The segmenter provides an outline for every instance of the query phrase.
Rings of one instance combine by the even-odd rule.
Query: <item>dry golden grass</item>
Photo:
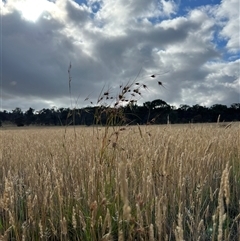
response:
[[[225,129],[215,125],[181,125],[124,127],[90,127],[5,130],[1,131],[0,180],[0,240],[186,240],[240,240],[240,171],[239,126],[234,124],[229,128]]]

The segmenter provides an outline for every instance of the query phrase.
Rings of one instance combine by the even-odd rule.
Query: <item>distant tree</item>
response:
[[[45,109],[43,109],[39,111],[38,110],[37,119],[37,123],[43,125],[51,125],[51,110],[47,109],[43,108]]]
[[[230,108],[237,110],[240,110],[240,103],[235,103],[231,104]]]
[[[229,121],[239,121],[240,119],[240,103],[235,103],[231,104],[230,108],[228,108],[227,115],[228,122]]]
[[[187,111],[190,107],[189,105],[181,104],[179,109],[183,111]]]
[[[172,124],[178,123],[179,121],[178,113],[176,109],[175,108],[177,107],[173,107],[172,105],[171,110],[168,117],[169,118],[169,122]]]
[[[192,120],[194,123],[209,122],[211,121],[211,115],[210,117],[208,109],[207,107],[196,104],[197,105],[194,105],[187,110],[191,112]]]
[[[170,106],[164,101],[160,99],[155,99],[157,100],[153,100],[151,103],[151,104],[153,108],[153,109],[160,108],[169,108]]]
[[[168,120],[172,123],[187,123],[191,121],[194,122],[216,122],[219,115],[221,116],[220,121],[240,121],[240,103],[234,103],[227,107],[226,105],[216,104],[210,107],[201,106],[197,104],[192,106],[183,104],[178,108],[171,106],[161,99],[157,99],[152,101],[148,101],[138,106],[135,102],[121,107],[121,117],[118,116],[115,120],[115,123],[128,124],[165,124]],[[47,125],[90,125],[98,123],[103,125],[107,124],[108,116],[115,109],[111,107],[89,106],[81,109],[59,108],[54,107],[50,109],[44,109],[37,111],[30,107],[24,114],[21,109],[18,107],[11,111],[13,112],[0,111],[0,124],[6,122],[11,122],[19,126],[32,124]],[[98,121],[96,118],[98,115]]]
[[[24,116],[22,111],[21,108],[17,107],[18,108],[14,108],[16,109],[12,111],[12,112],[13,124],[14,122],[17,126],[21,127],[19,126],[24,126]]]
[[[146,101],[148,102],[143,103],[143,106],[149,109],[150,110],[152,110],[154,106],[153,106],[151,101]]]
[[[25,117],[25,121],[26,125],[34,124],[36,119],[36,115],[35,117],[34,112],[35,110],[34,109],[30,107],[25,113],[24,115]]]
[[[10,114],[5,110],[1,111],[0,112],[0,119],[2,122],[6,121],[10,121]]]
[[[219,115],[222,121],[224,120],[225,122],[227,115],[227,111],[228,107],[225,105],[219,104],[215,104],[211,106],[210,109],[212,113],[212,115],[213,121],[217,121],[218,117]]]
[[[177,109],[178,117],[178,123],[188,123],[191,119],[192,118],[191,115],[190,111],[191,107],[189,105],[181,104],[179,108]]]

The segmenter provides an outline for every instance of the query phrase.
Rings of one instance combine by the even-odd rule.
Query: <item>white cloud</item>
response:
[[[177,9],[178,7],[176,3],[174,1],[170,0],[166,1],[167,0],[161,0],[161,4],[162,4],[163,11],[167,16],[171,16],[172,14],[176,14]]]
[[[225,39],[226,39],[227,43],[227,49],[231,52],[238,52],[240,47],[240,40],[239,42],[240,36],[240,29],[239,25],[240,21],[240,5],[239,0],[222,0],[222,2],[219,6],[216,11],[216,17],[221,21],[220,23],[222,24],[222,28],[220,32],[220,36]]]

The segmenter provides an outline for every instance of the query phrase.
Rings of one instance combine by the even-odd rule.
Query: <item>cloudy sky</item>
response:
[[[14,110],[17,106],[24,110],[30,107],[39,110],[43,108],[76,106],[80,107],[90,105],[90,101],[95,103],[103,87],[105,91],[109,91],[109,95],[116,96],[119,90],[119,86],[135,80],[148,86],[137,99],[139,104],[156,99],[161,99],[172,105],[178,106],[184,104],[192,105],[197,104],[208,106],[218,103],[227,105],[240,102],[240,81],[239,77],[240,67],[239,19],[240,5],[239,0],[105,0],[4,0],[1,1],[0,44],[1,109]],[[69,84],[68,69],[71,61],[71,98],[69,92]],[[165,88],[158,85],[158,81],[162,82]],[[84,101],[88,96],[89,100]]]

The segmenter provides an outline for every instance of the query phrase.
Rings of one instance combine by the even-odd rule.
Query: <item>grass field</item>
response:
[[[230,126],[221,127],[217,124],[201,125],[132,126],[122,127],[90,127],[20,128],[14,129],[8,128],[1,130],[0,157],[0,240],[127,240],[197,240],[201,241],[214,240],[240,240],[240,125],[235,123]]]

